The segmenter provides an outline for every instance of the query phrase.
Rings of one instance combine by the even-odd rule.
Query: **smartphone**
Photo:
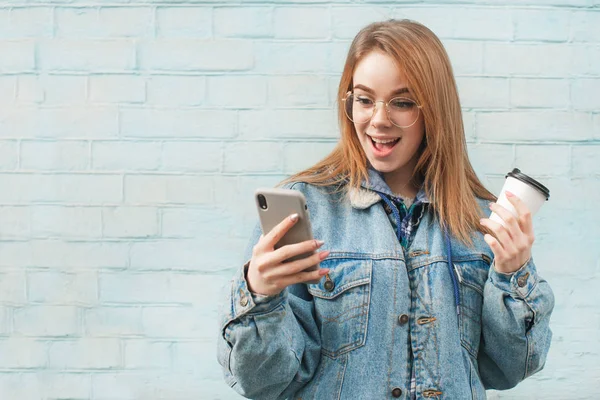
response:
[[[313,237],[308,208],[305,197],[301,192],[291,189],[269,188],[260,188],[255,191],[255,199],[262,231],[265,235],[286,218],[295,213],[298,214],[299,218],[295,225],[281,238],[275,246],[275,250],[286,245],[298,243],[313,239]],[[313,251],[292,257],[283,262],[289,262],[307,257],[315,253]],[[312,271],[318,268],[317,264],[306,269],[305,271]]]

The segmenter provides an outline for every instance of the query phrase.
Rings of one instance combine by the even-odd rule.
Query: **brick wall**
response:
[[[334,108],[336,88],[350,40],[363,25],[375,20],[406,17],[425,23],[441,37],[451,56],[460,89],[471,161],[489,189],[498,192],[506,172],[516,165],[551,188],[551,199],[534,220],[537,238],[533,251],[540,270],[556,291],[557,303],[552,322],[554,341],[545,370],[513,390],[490,394],[491,399],[590,399],[600,392],[600,245],[600,213],[597,209],[600,187],[600,0],[460,1],[253,1],[5,0],[0,3],[0,400],[44,399],[237,399],[222,380],[215,356],[217,293],[241,262],[241,254],[256,218],[251,195],[257,186],[272,186],[286,176],[312,164],[331,150],[338,136]]]

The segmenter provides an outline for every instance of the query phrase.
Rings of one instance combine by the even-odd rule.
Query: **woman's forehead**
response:
[[[381,52],[374,51],[368,54],[360,60],[355,69],[353,75],[353,82],[354,86],[358,85],[369,88],[377,94],[385,95],[407,86],[407,82],[403,73],[393,58]]]

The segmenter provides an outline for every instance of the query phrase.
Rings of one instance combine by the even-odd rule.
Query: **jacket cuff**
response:
[[[268,296],[253,293],[249,290],[245,275],[249,262],[248,262],[237,273],[233,280],[232,291],[232,301],[231,305],[232,315],[232,319],[236,319],[246,314],[253,314],[262,313],[273,309],[283,302],[287,294],[287,289],[276,295]]]
[[[493,284],[498,288],[504,291],[515,295],[520,298],[526,298],[537,285],[539,278],[532,258],[530,258],[520,269],[512,273],[501,273],[495,269],[495,264],[493,261],[490,267],[490,278]]]

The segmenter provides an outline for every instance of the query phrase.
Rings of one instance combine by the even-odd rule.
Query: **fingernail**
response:
[[[317,240],[317,247],[321,247],[325,242],[322,240]]]
[[[290,217],[290,220],[294,222],[296,222],[298,219],[298,215],[296,212],[294,215],[293,213]]]
[[[319,270],[319,275],[322,276],[323,276],[329,273],[330,270],[325,268],[323,268]]]
[[[495,203],[491,202],[488,204],[489,208],[492,208]]]
[[[322,260],[326,258],[329,255],[330,251],[324,251],[319,254],[319,258]]]
[[[482,224],[483,224],[484,220],[483,218],[478,221]]]
[[[515,195],[511,192],[507,191],[505,191],[506,196],[508,197],[512,197]]]

